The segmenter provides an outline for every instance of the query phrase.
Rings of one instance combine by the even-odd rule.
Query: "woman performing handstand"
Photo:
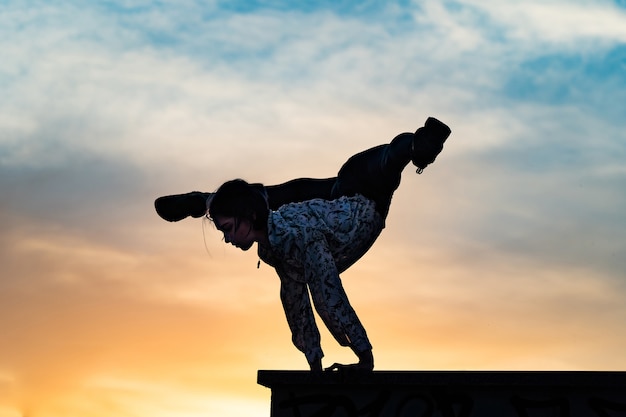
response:
[[[359,359],[358,363],[350,365],[335,364],[327,369],[343,369],[372,370],[374,366],[372,347],[365,330],[345,294],[339,275],[365,254],[384,228],[392,197],[400,182],[402,170],[412,161],[419,173],[437,157],[451,132],[447,125],[433,118],[428,118],[423,126],[414,133],[401,133],[389,143],[366,150],[351,157],[341,168],[336,177],[322,179],[300,178],[277,185],[250,184],[240,179],[229,181],[221,185],[215,193],[194,192],[160,197],[155,202],[156,212],[167,221],[179,221],[189,216],[198,218],[206,215],[224,235],[224,241],[246,251],[256,242],[260,259],[274,267],[281,281],[280,296],[291,332],[294,345],[304,353],[312,371],[321,371],[323,354],[320,343],[320,335],[314,318],[309,292],[317,313],[340,345],[350,347]]]

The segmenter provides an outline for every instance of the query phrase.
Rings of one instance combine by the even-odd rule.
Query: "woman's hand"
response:
[[[338,370],[340,371],[344,370],[353,371],[351,370],[360,371],[373,371],[374,365],[374,361],[371,349],[363,352],[357,353],[359,360],[358,364],[350,364],[346,365],[335,363],[330,367],[325,370],[330,371]]]

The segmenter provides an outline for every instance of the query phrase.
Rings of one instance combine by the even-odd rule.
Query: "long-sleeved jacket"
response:
[[[350,346],[358,353],[372,348],[366,332],[349,302],[341,283],[339,275],[367,251],[384,227],[384,220],[376,210],[374,202],[358,194],[353,197],[343,197],[331,201],[316,199],[298,203],[287,204],[270,213],[268,219],[268,229],[269,245],[259,245],[259,257],[265,262],[275,267],[281,281],[281,299],[292,334],[292,340],[296,347],[303,352],[310,363],[323,357],[320,342],[320,335],[314,319],[309,292],[316,310],[334,337],[341,345]]]

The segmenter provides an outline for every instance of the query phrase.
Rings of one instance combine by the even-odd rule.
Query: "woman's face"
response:
[[[222,216],[215,216],[213,219],[216,228],[224,234],[224,239],[226,243],[230,243],[244,251],[247,251],[257,239],[256,238],[257,233],[254,229],[251,221],[234,217]]]

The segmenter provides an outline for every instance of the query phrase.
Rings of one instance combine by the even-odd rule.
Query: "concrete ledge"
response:
[[[552,372],[536,371],[378,371],[367,373],[350,373],[334,372],[315,375],[305,371],[258,371],[258,383],[272,390],[271,417],[342,417],[352,416],[409,417],[424,416],[459,417],[463,416],[498,417],[556,417],[626,417],[626,372],[603,372],[569,371]]]

